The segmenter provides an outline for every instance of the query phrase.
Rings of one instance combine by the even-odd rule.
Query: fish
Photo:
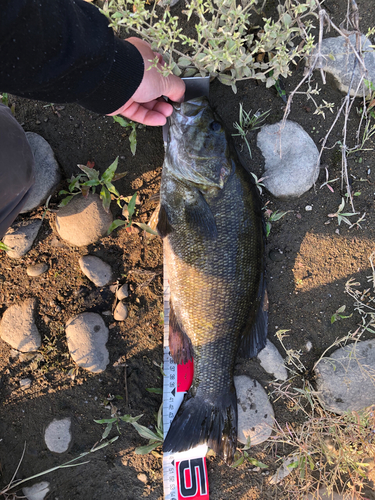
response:
[[[170,289],[169,349],[175,363],[184,364],[193,359],[194,373],[192,384],[171,424],[163,446],[164,452],[183,452],[204,442],[229,464],[233,462],[237,439],[237,400],[233,377],[237,354],[253,357],[265,346],[267,334],[267,303],[264,270],[264,231],[260,201],[253,178],[240,162],[230,137],[205,96],[173,105],[174,109],[169,121],[169,129],[161,180],[160,205],[157,229],[164,242],[164,253]]]

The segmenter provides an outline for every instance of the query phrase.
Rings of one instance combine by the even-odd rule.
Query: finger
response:
[[[164,87],[162,95],[168,97],[171,101],[178,102],[183,99],[185,92],[186,87],[184,81],[180,78],[172,74],[162,80],[163,86]]]
[[[123,112],[119,114],[129,119],[145,125],[154,126],[163,126],[166,122],[166,116],[158,111],[156,106],[161,103],[157,102],[154,106],[156,109],[149,109],[145,106],[134,102]],[[151,103],[147,103],[148,105]]]

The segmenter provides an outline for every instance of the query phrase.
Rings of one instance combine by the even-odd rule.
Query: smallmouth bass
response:
[[[181,452],[205,442],[229,464],[233,461],[237,438],[237,401],[233,378],[235,360],[238,352],[253,357],[265,346],[267,331],[267,318],[264,273],[264,248],[262,218],[257,191],[251,176],[241,164],[220,120],[211,109],[207,98],[202,97],[173,106],[175,110],[169,120],[170,124],[161,184],[159,218],[157,228],[164,241],[164,250],[171,294],[169,346],[173,360],[178,364],[194,359],[194,374],[193,381],[172,423],[164,444],[164,452]]]

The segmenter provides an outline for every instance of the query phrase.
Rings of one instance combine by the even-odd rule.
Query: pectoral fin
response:
[[[163,238],[165,237],[173,231],[173,227],[170,222],[168,216],[167,212],[164,205],[162,204],[161,203],[158,215],[158,222],[156,228],[156,229],[161,237]]]
[[[209,239],[216,239],[217,235],[217,228],[213,213],[201,192],[197,189],[194,189],[191,194],[185,201],[185,215],[187,224],[191,227],[192,231],[194,231]]]

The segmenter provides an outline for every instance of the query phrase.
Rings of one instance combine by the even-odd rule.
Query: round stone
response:
[[[86,246],[95,242],[106,235],[113,219],[111,213],[107,213],[104,209],[100,197],[96,194],[90,194],[85,198],[80,195],[75,196],[66,206],[61,208],[57,214],[56,219],[56,229],[61,238],[73,245],[78,246]]]
[[[44,436],[46,444],[49,450],[56,453],[63,453],[67,451],[69,447],[72,437],[70,429],[71,425],[71,418],[65,418],[60,420],[55,419],[48,425],[45,431],[45,436]]]
[[[127,318],[128,314],[128,310],[126,304],[120,301],[117,305],[114,312],[114,319],[117,321],[123,321]]]
[[[47,271],[49,267],[47,264],[43,263],[39,263],[37,264],[28,266],[26,271],[29,277],[37,277],[41,275]]]

